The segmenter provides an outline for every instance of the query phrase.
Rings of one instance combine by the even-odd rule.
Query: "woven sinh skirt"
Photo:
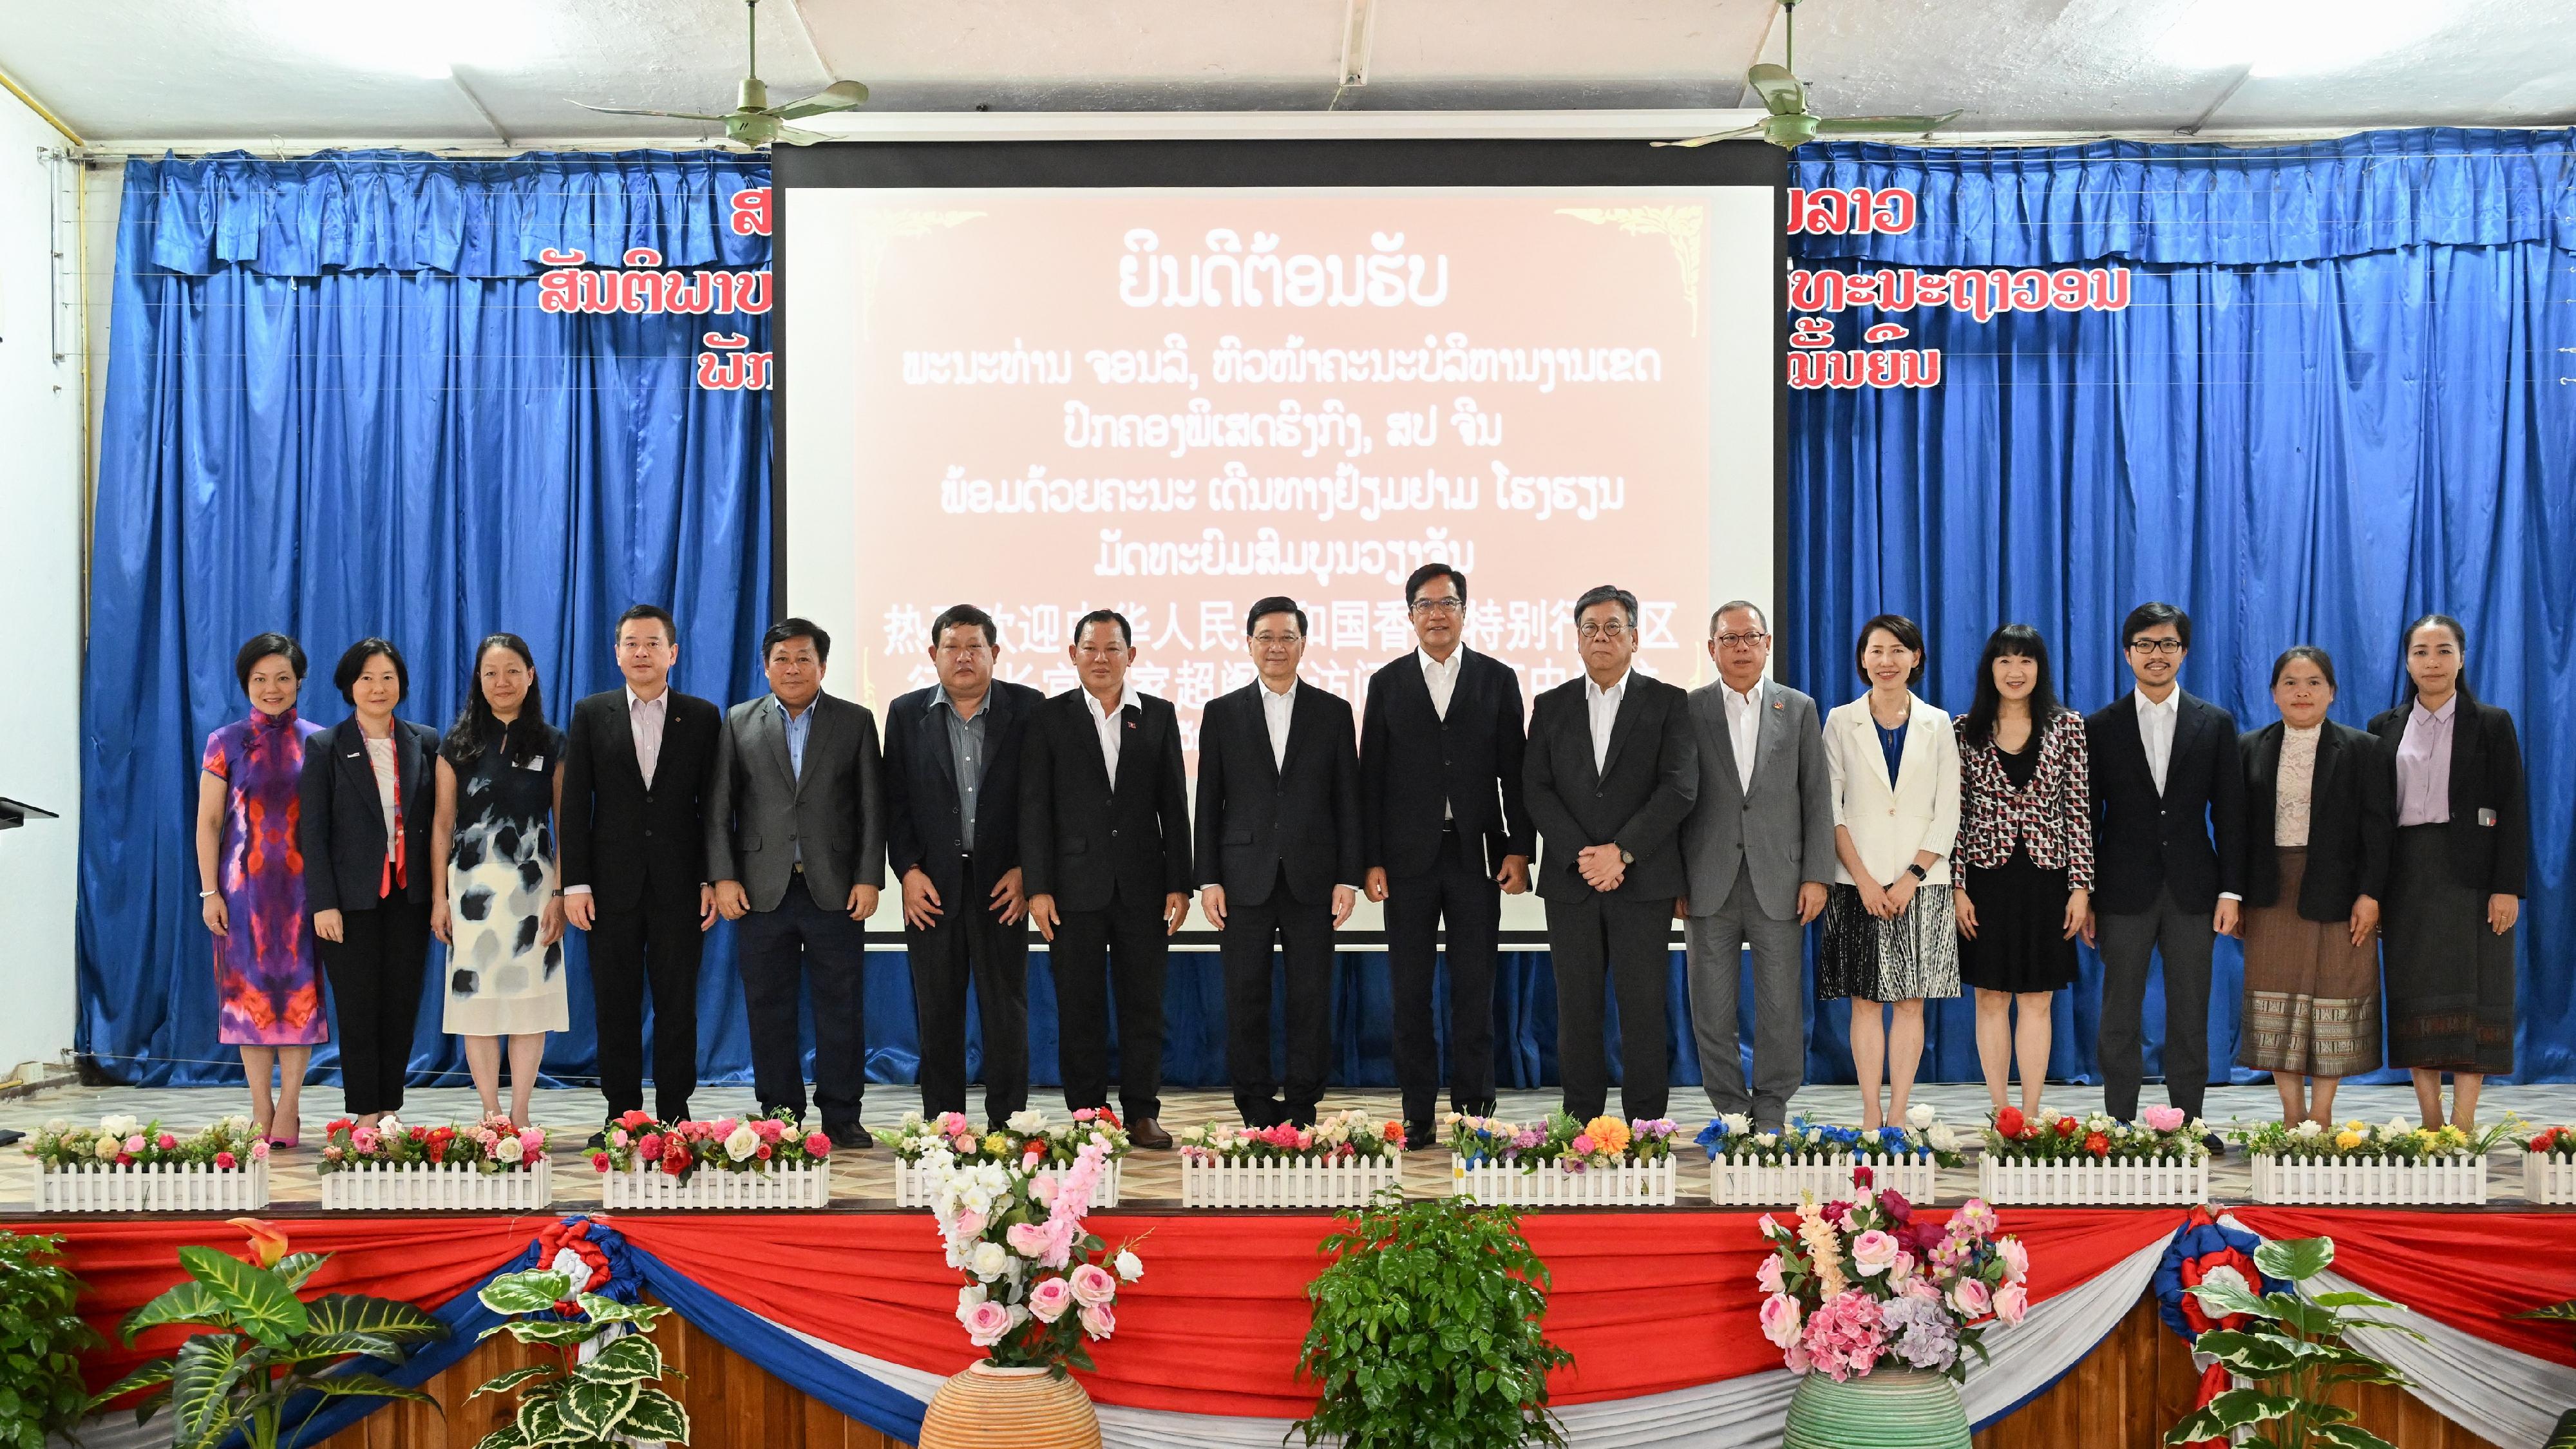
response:
[[[1946,998],[1960,995],[1959,946],[1950,888],[1945,884],[1920,886],[1906,912],[1890,921],[1868,915],[1855,886],[1838,884],[1830,887],[1819,962],[1818,991],[1822,999],[1855,998],[1884,1002],[1918,998]]]
[[[2397,832],[2383,927],[2391,1066],[2495,1074],[2513,1071],[2515,1014],[2515,931],[2498,935],[2486,925],[2487,892],[2459,884],[2451,871],[2444,838],[2448,825],[2407,826]]]
[[[2280,891],[2275,904],[2246,911],[2244,933],[2244,1018],[2238,1063],[2260,1070],[2338,1078],[2373,1070],[2381,1065],[2379,976],[2376,939],[2354,947],[2347,921],[2321,922],[2305,919],[2297,911],[2307,851],[2275,846]]]

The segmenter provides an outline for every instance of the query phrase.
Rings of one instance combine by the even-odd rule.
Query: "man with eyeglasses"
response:
[[[1226,986],[1229,1074],[1240,1116],[1251,1127],[1312,1125],[1330,1069],[1335,931],[1353,911],[1362,867],[1358,766],[1352,712],[1344,700],[1299,680],[1308,617],[1292,599],[1273,596],[1254,603],[1247,616],[1247,639],[1256,679],[1206,705],[1200,739],[1195,851],[1203,914],[1218,931]],[[1285,1075],[1273,1076],[1270,1031],[1274,941],[1285,959]]]
[[[2163,1069],[2169,1103],[2197,1119],[2202,1113],[2208,1074],[2207,1019],[2215,935],[2237,933],[2245,870],[2245,790],[2235,722],[2230,712],[2181,690],[2177,678],[2190,643],[2190,618],[2172,604],[2150,601],[2129,612],[2120,635],[2136,687],[2086,720],[2095,825],[2097,882],[2082,936],[2100,950],[2105,970],[2098,1043],[2107,1113],[2124,1122],[2135,1119],[2143,1074],[2143,1001],[2152,959],[2162,958],[2166,1006]]]
[[[1694,806],[1680,833],[1689,893],[1674,903],[1674,914],[1685,921],[1691,1015],[1705,1089],[1717,1114],[1748,1114],[1760,1131],[1781,1131],[1790,1099],[1804,1082],[1803,934],[1824,908],[1835,859],[1833,799],[1819,713],[1811,696],[1765,678],[1771,641],[1763,611],[1753,602],[1733,599],[1712,613],[1706,650],[1720,677],[1688,696],[1702,773]],[[1752,1082],[1749,1092],[1739,1050],[1740,958],[1750,944],[1755,1008]]]
[[[1564,1111],[1582,1121],[1602,1114],[1608,1091],[1604,1025],[1604,978],[1619,1002],[1624,1119],[1662,1119],[1668,1107],[1667,1010],[1671,910],[1687,886],[1678,833],[1698,791],[1698,756],[1684,691],[1633,671],[1639,601],[1628,591],[1603,584],[1578,597],[1573,612],[1584,675],[1537,696],[1524,765],[1526,803],[1544,843],[1536,885],[1546,909],[1558,1008],[1558,1054]]]
[[[998,1131],[1027,1101],[1026,975],[1028,932],[1018,822],[1019,769],[1025,721],[1044,696],[1036,689],[994,678],[1000,648],[993,618],[973,605],[955,605],[933,619],[929,652],[938,683],[897,697],[888,707],[884,761],[889,863],[899,881],[919,1037],[922,1112],[931,1116],[967,1109],[966,999],[971,982],[981,1029],[986,1124]]]
[[[1452,1111],[1491,1116],[1495,1101],[1492,1006],[1501,894],[1527,892],[1534,844],[1523,800],[1523,703],[1513,669],[1462,644],[1468,579],[1445,562],[1419,567],[1406,582],[1407,608],[1420,647],[1370,677],[1361,731],[1360,778],[1365,894],[1383,904],[1393,1011],[1392,1048],[1408,1148],[1425,1151],[1439,1140],[1434,1110],[1440,1083],[1440,1045],[1432,1009],[1443,920],[1447,929],[1449,1089]]]

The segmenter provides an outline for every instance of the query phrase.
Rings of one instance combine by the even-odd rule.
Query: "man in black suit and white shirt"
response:
[[[1308,620],[1292,599],[1274,595],[1252,605],[1246,627],[1256,680],[1209,703],[1203,715],[1199,753],[1196,853],[1202,912],[1218,931],[1226,978],[1229,1072],[1238,1109],[1248,1126],[1311,1125],[1330,1069],[1334,932],[1354,908],[1362,865],[1358,764],[1351,709],[1345,701],[1298,679]],[[1270,1048],[1273,941],[1285,953],[1287,1054],[1284,1080],[1274,1084]]]
[[[772,625],[763,635],[763,663],[772,693],[734,706],[726,714],[708,817],[708,857],[720,913],[735,921],[758,1101],[764,1114],[787,1110],[802,1119],[807,1103],[799,1027],[799,997],[810,992],[815,1041],[812,1099],[835,1146],[865,1151],[871,1142],[859,1119],[864,1086],[864,923],[877,907],[884,872],[886,818],[881,756],[874,717],[867,708],[822,691],[830,636],[809,621],[792,617]]]
[[[1026,912],[1018,823],[1020,762],[1025,722],[1043,698],[1036,689],[995,679],[999,635],[990,615],[969,604],[946,609],[933,621],[931,654],[939,682],[901,696],[889,704],[885,741],[889,863],[900,883],[919,1033],[922,1112],[934,1116],[966,1109],[965,1008],[971,979],[981,1028],[986,1123],[998,1131],[1027,1101]]]
[[[1447,927],[1449,1086],[1452,1111],[1491,1116],[1495,1098],[1492,996],[1498,946],[1500,894],[1527,892],[1534,844],[1522,796],[1524,733],[1521,689],[1512,668],[1462,645],[1467,578],[1445,562],[1419,567],[1406,582],[1407,608],[1420,647],[1371,675],[1361,731],[1360,767],[1365,894],[1384,905],[1393,1012],[1392,1044],[1408,1147],[1419,1151],[1435,1144],[1440,1055],[1433,1014],[1433,987],[1444,919]]]
[[[2124,1122],[2135,1119],[2143,1073],[2143,997],[2152,959],[2162,956],[2166,999],[2164,1073],[2170,1104],[2201,1117],[2208,1074],[2207,1018],[2215,935],[2238,933],[2245,874],[2245,790],[2235,721],[2229,712],[2182,690],[2176,680],[2190,643],[2190,617],[2174,605],[2151,601],[2130,611],[2121,639],[2137,688],[2086,718],[2096,837],[2096,885],[2083,935],[2098,946],[2105,971],[2098,1044],[2108,1114]]]
[[[721,722],[719,706],[668,687],[678,653],[673,616],[655,605],[637,604],[619,617],[615,652],[625,685],[578,700],[571,715],[558,830],[566,921],[589,934],[600,1080],[609,1120],[643,1106],[641,1037],[647,982],[650,986],[656,1117],[665,1122],[686,1120],[697,1073],[697,989],[704,931],[715,922],[714,894],[705,865],[705,821]]]
[[[1651,1120],[1666,1116],[1669,1077],[1667,1053],[1670,924],[1674,902],[1687,891],[1678,833],[1699,787],[1697,750],[1684,691],[1633,671],[1638,605],[1634,594],[1604,584],[1577,599],[1574,614],[1584,674],[1537,697],[1524,762],[1526,802],[1544,843],[1536,887],[1546,905],[1559,1018],[1558,1052],[1564,1111],[1582,1121],[1601,1114],[1607,1101],[1603,995],[1605,974],[1618,998],[1622,1036],[1622,1117]]]
[[[1021,759],[1021,857],[1030,918],[1047,938],[1059,1009],[1059,1063],[1069,1109],[1107,1107],[1110,986],[1114,976],[1117,1006],[1120,1098],[1130,1139],[1140,1148],[1169,1149],[1173,1138],[1158,1124],[1168,940],[1189,909],[1191,871],[1187,791],[1177,713],[1168,701],[1136,692],[1125,677],[1135,655],[1129,621],[1105,608],[1078,619],[1069,652],[1081,685],[1045,701],[1030,716]]]

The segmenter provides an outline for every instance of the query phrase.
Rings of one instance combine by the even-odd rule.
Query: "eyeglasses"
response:
[[[1263,648],[1290,646],[1301,642],[1301,636],[1264,633],[1252,636],[1252,643]]]
[[[1446,615],[1455,616],[1463,613],[1464,601],[1452,598],[1415,600],[1410,606],[1410,611],[1417,616]]]
[[[1586,623],[1579,626],[1576,631],[1579,637],[1586,641],[1617,640],[1629,632],[1626,625],[1614,622],[1605,624],[1599,623]]]
[[[2180,655],[2185,651],[2185,645],[2179,639],[2169,638],[2141,639],[2132,639],[2127,647],[2132,651],[2151,656]]]
[[[1754,632],[1750,633],[1731,633],[1715,635],[1712,640],[1715,644],[1727,649],[1754,647],[1766,641],[1770,636],[1765,632]]]

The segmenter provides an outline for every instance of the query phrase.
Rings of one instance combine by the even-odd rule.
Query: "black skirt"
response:
[[[2026,852],[2017,849],[2009,863],[1999,868],[1971,868],[1966,872],[1968,895],[1977,919],[1977,936],[1960,941],[1960,977],[1969,986],[1985,990],[2017,993],[2051,991],[2072,987],[2078,976],[2076,943],[2062,934],[2069,889],[2066,868],[2044,869],[2032,863]]]

